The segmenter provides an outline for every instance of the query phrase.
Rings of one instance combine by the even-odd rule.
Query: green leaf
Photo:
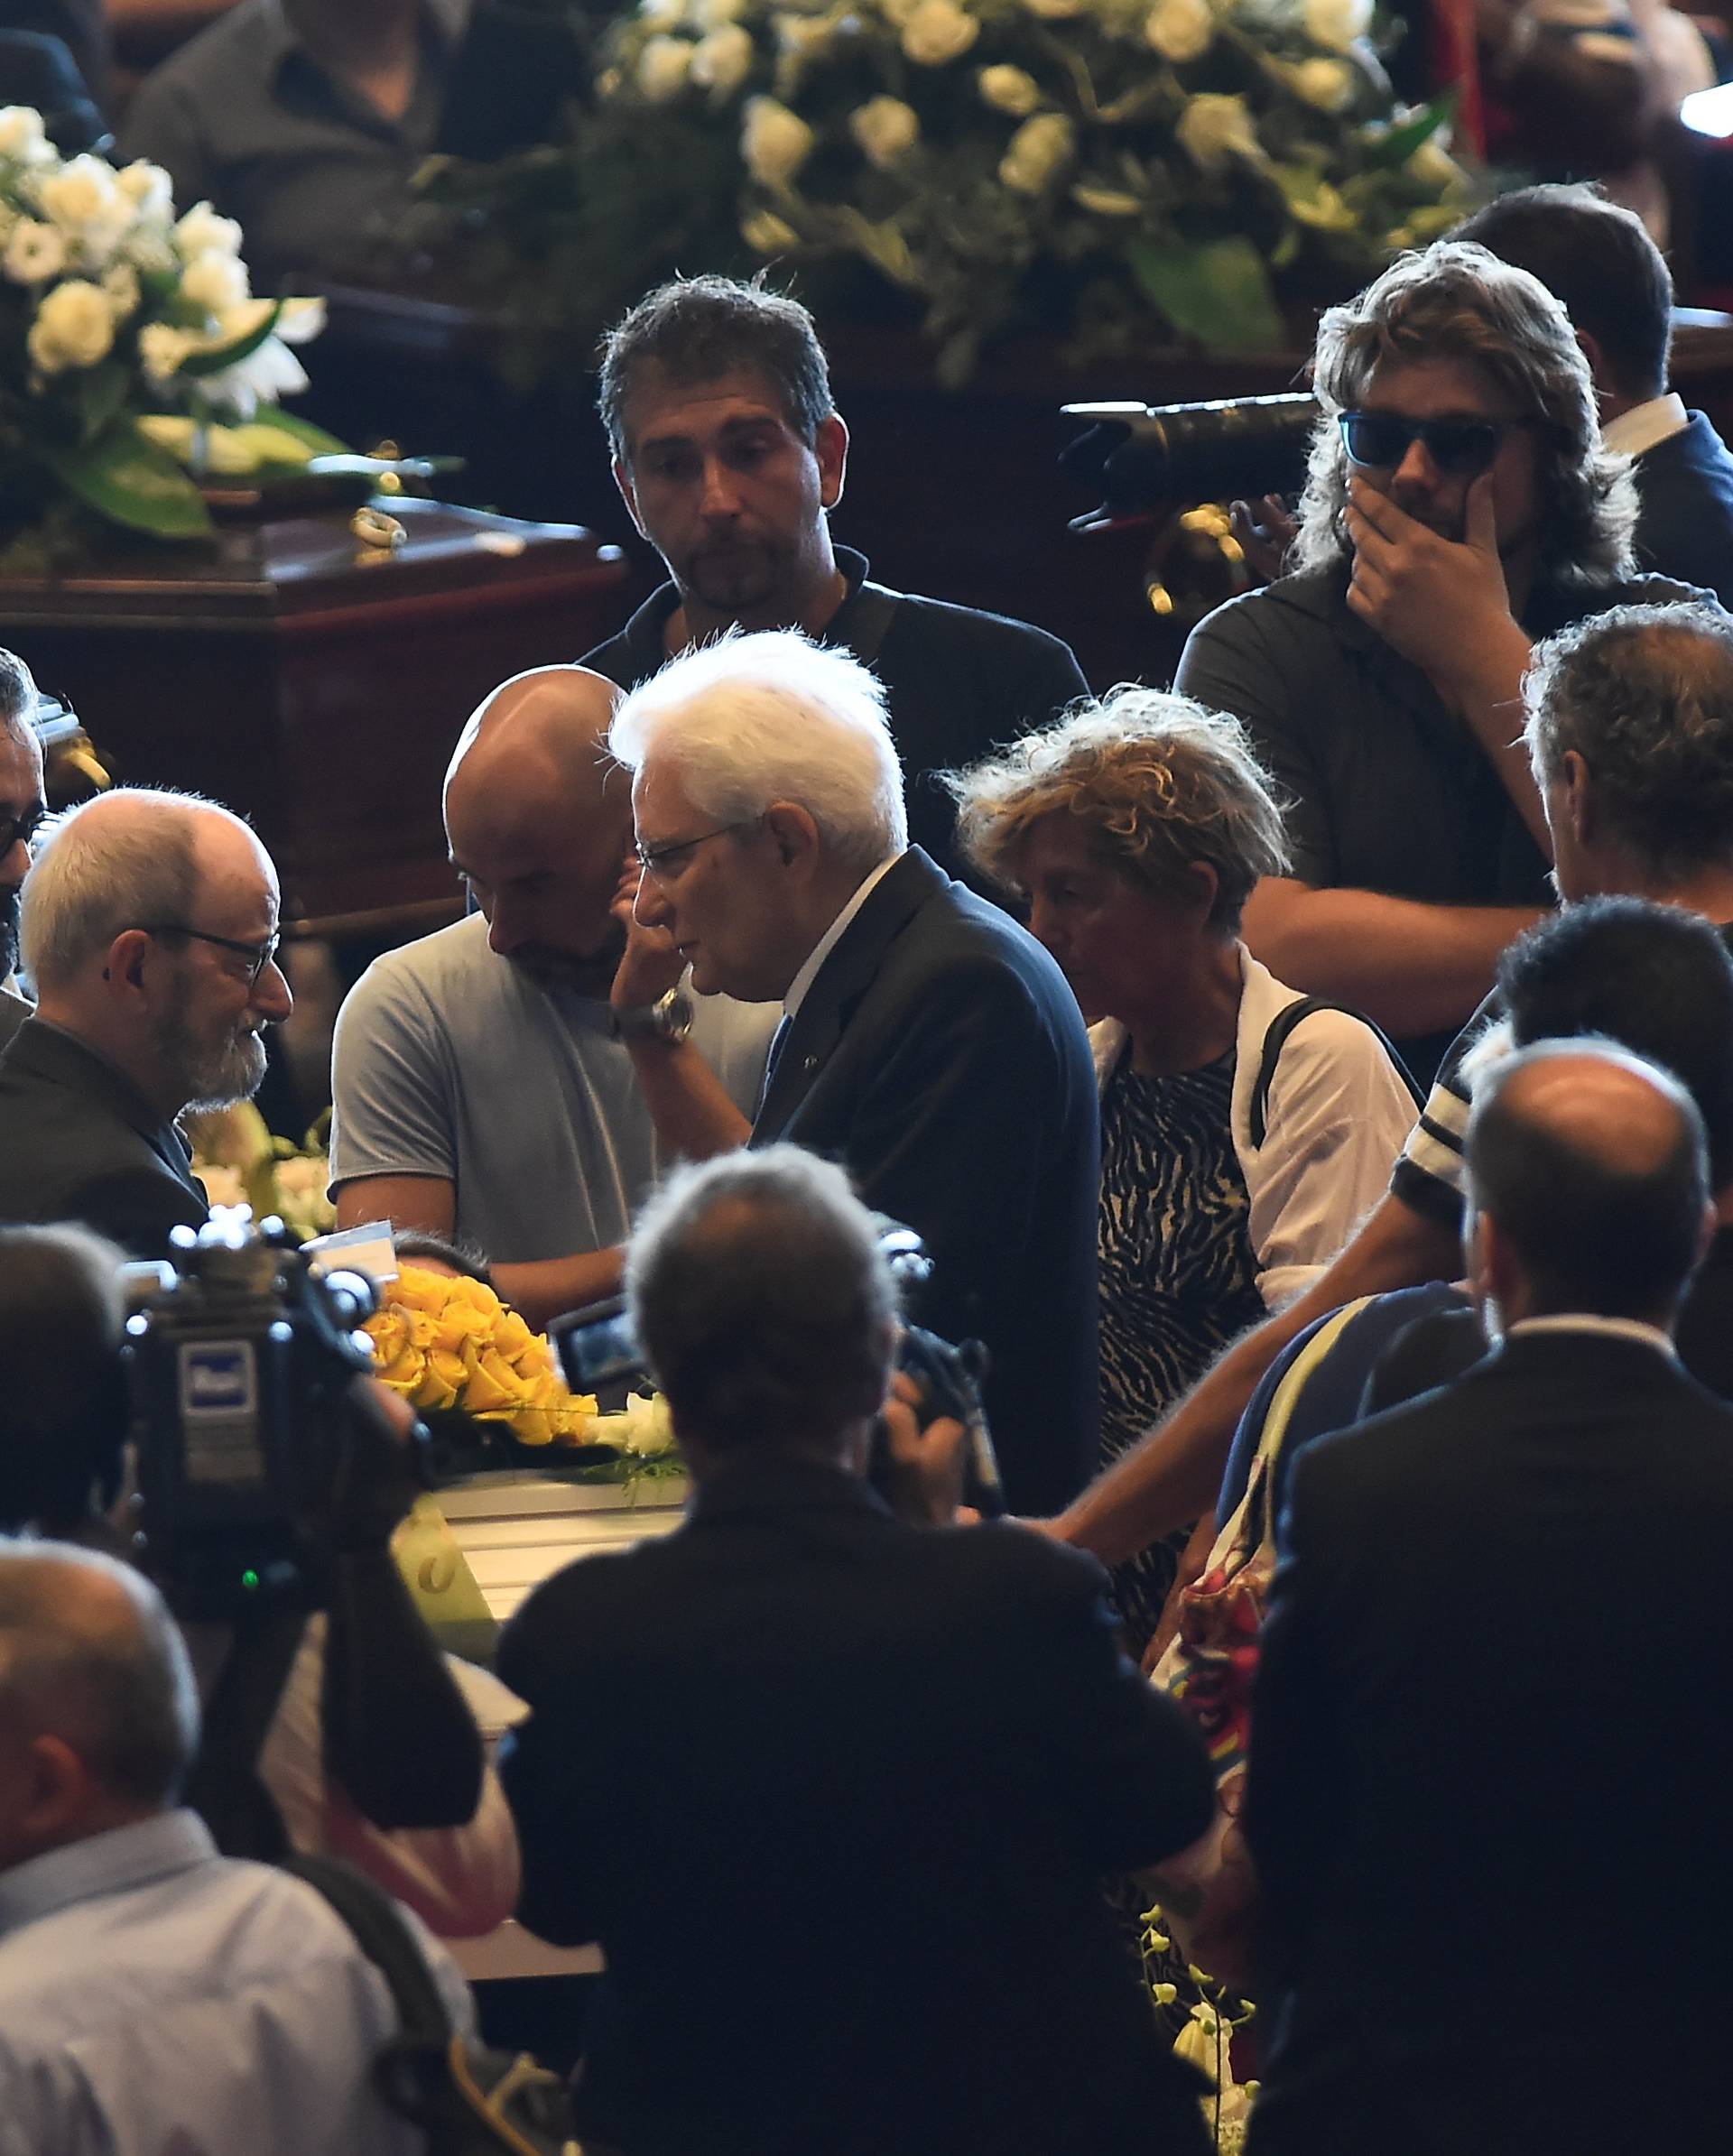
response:
[[[118,420],[95,440],[69,450],[41,444],[36,453],[67,491],[107,520],[163,539],[185,539],[209,535],[211,521],[197,487],[172,458],[144,437],[129,420]]]
[[[117,417],[127,398],[131,384],[131,370],[125,361],[112,359],[85,371],[78,379],[76,392],[81,440],[88,442],[97,439]]]
[[[1455,118],[1459,93],[1453,86],[1401,123],[1366,141],[1366,163],[1373,168],[1394,168],[1402,164],[1441,127]]]
[[[1248,237],[1238,235],[1199,245],[1165,245],[1136,240],[1126,248],[1126,258],[1141,286],[1175,328],[1218,351],[1274,351],[1283,347],[1284,327],[1265,262]]]
[[[347,444],[303,418],[284,412],[279,407],[261,404],[254,413],[251,424],[276,429],[306,446],[314,455],[345,455],[349,453]]]
[[[257,349],[274,330],[282,314],[282,303],[278,302],[270,308],[256,325],[244,335],[221,347],[200,350],[183,360],[178,371],[183,377],[199,378],[218,373],[246,357]]]

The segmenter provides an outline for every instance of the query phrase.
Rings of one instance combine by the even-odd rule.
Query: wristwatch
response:
[[[690,1032],[694,1014],[691,999],[681,987],[671,989],[653,1004],[618,1008],[614,1013],[615,1037],[627,1043],[654,1041],[674,1043],[685,1041]]]

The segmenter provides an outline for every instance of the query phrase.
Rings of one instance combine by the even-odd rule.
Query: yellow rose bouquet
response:
[[[589,1444],[598,1417],[595,1398],[570,1393],[555,1368],[551,1344],[481,1281],[406,1263],[395,1279],[383,1285],[381,1308],[366,1323],[380,1379],[420,1410],[459,1409],[477,1420],[504,1422],[519,1442],[534,1446]]]

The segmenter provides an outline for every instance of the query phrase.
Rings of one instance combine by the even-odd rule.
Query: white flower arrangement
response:
[[[1472,206],[1469,177],[1446,152],[1448,107],[1400,110],[1369,43],[1374,0],[644,0],[606,33],[588,147],[579,121],[587,183],[607,178],[607,143],[631,129],[641,159],[668,129],[667,172],[690,165],[693,129],[732,130],[738,155],[737,231],[753,254],[818,263],[854,256],[920,301],[950,379],[966,375],[984,338],[1010,326],[1058,329],[1080,347],[1132,350],[1147,344],[1152,304],[1172,329],[1218,349],[1278,349],[1285,339],[1281,299],[1333,297],[1357,288],[1397,249],[1437,236]]]
[[[167,539],[209,532],[209,514],[188,467],[205,464],[209,428],[229,421],[254,438],[252,463],[292,467],[342,445],[274,410],[279,398],[308,386],[292,349],[322,327],[322,302],[253,296],[238,225],[200,202],[177,218],[168,174],[143,160],[119,169],[90,153],[64,160],[47,139],[40,114],[26,106],[0,107],[0,297],[13,293],[0,311],[0,516],[15,534],[70,502],[110,522]]]

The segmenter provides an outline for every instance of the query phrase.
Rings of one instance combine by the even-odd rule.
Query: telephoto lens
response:
[[[1088,430],[1063,450],[1059,462],[1069,476],[1101,492],[1102,507],[1074,523],[1083,529],[1119,517],[1216,501],[1293,491],[1303,481],[1308,446],[1320,407],[1308,393],[1284,394],[1160,406],[1109,402],[1063,406],[1065,417],[1089,422]]]

